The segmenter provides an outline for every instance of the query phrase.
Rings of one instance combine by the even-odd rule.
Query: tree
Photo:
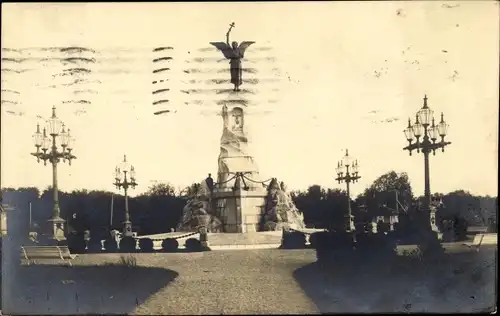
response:
[[[194,196],[199,190],[201,185],[200,183],[194,183],[192,184],[181,191],[182,192],[181,195],[188,197]]]
[[[175,189],[170,183],[156,183],[151,186],[150,186],[148,190],[147,195],[154,196],[176,196]]]
[[[330,229],[343,230],[345,225],[345,216],[347,215],[348,205],[347,193],[345,191],[338,189],[328,189],[326,192],[324,202],[324,209],[321,211],[324,212],[322,217],[326,227]],[[356,207],[356,205],[351,201],[351,210],[354,214]]]
[[[23,231],[27,231],[31,228],[29,226],[30,220],[30,203],[32,210],[31,214],[32,226],[36,222],[40,223],[44,220],[48,219],[42,212],[38,212],[39,208],[39,204],[40,190],[34,187],[22,187],[17,189],[11,188],[3,188],[3,203],[10,205],[16,209],[16,216],[19,216],[21,223]]]
[[[398,174],[394,171],[391,171],[384,174],[375,180],[370,187],[366,189],[364,193],[359,198],[359,200],[363,201],[367,208],[367,211],[370,215],[375,216],[381,206],[385,206],[391,209],[400,209],[402,205],[406,210],[410,209],[413,199],[412,188],[407,174],[403,172]],[[398,200],[401,205],[396,205]],[[397,201],[396,198],[396,193],[397,195]]]
[[[483,226],[487,225],[490,218],[496,219],[497,202],[497,198],[486,196],[476,196],[467,191],[461,190],[457,190],[446,194],[441,194],[444,207],[440,208],[437,214],[438,220],[451,219],[456,216],[468,222],[469,225],[474,226]]]
[[[302,211],[304,215],[304,220],[306,224],[314,224],[316,228],[333,228],[343,224],[344,216],[347,211],[347,197],[344,191],[337,189],[325,189],[318,185],[311,185],[306,192],[296,192],[292,197],[293,200],[298,209]]]

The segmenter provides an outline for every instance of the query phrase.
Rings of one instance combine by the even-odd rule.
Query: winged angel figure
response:
[[[230,45],[229,35],[232,29],[235,25],[234,22],[230,24],[230,28],[226,34],[226,43],[222,42],[210,42],[210,44],[214,46],[223,53],[224,57],[230,60],[231,83],[234,84],[234,91],[240,91],[239,87],[242,83],[242,65],[241,60],[244,56],[245,51],[249,46],[256,42],[250,41],[245,41],[239,44],[234,40]]]

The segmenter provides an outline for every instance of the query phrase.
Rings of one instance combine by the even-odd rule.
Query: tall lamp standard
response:
[[[125,219],[124,223],[123,234],[125,237],[129,237],[133,235],[132,228],[132,223],[130,219],[130,216],[128,204],[128,191],[129,187],[133,189],[137,186],[135,175],[135,171],[134,167],[127,162],[126,155],[124,155],[123,161],[120,165],[115,168],[115,180],[114,184],[117,189],[123,188],[124,192],[125,200]]]
[[[441,112],[441,120],[437,125],[433,116],[433,111],[427,105],[427,97],[425,94],[423,107],[416,113],[415,122],[412,126],[411,119],[408,119],[408,127],[403,131],[410,145],[403,148],[403,150],[408,150],[411,156],[414,149],[418,153],[422,152],[424,156],[424,172],[425,186],[424,195],[425,197],[423,205],[424,211],[429,212],[429,216],[426,216],[426,227],[434,231],[438,230],[435,221],[435,210],[432,205],[430,186],[429,155],[432,152],[434,156],[437,149],[442,149],[443,153],[445,147],[451,143],[444,140],[445,136],[447,135],[448,125],[444,120],[444,116]]]
[[[336,179],[340,185],[341,181],[346,183],[346,189],[348,202],[347,207],[347,213],[345,216],[346,221],[345,226],[346,231],[350,232],[354,232],[355,228],[353,221],[351,206],[350,195],[350,184],[351,182],[355,183],[359,179],[361,178],[358,173],[359,173],[359,166],[357,160],[353,160],[349,155],[347,148],[346,153],[342,160],[338,162],[336,170],[337,174],[337,178]]]
[[[66,239],[64,235],[64,226],[65,220],[60,217],[60,211],[58,195],[57,166],[60,161],[67,162],[71,166],[71,160],[77,158],[72,153],[72,146],[74,139],[70,133],[70,129],[66,129],[65,124],[57,117],[55,105],[53,106],[51,119],[47,120],[47,126],[40,130],[40,125],[37,123],[37,129],[33,137],[34,142],[37,152],[30,154],[36,157],[39,163],[42,159],[47,166],[47,160],[52,164],[53,186],[53,208],[52,217],[49,221],[50,225],[50,234],[49,238],[56,241],[61,241]],[[57,146],[57,139],[59,136],[61,151]]]

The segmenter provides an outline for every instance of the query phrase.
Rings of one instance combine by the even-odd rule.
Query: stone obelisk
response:
[[[231,106],[229,109],[225,104],[222,109],[223,129],[220,144],[220,152],[218,160],[218,171],[217,184],[214,191],[214,196],[217,214],[224,224],[224,232],[237,232],[241,233],[246,232],[257,231],[265,203],[266,190],[261,183],[257,166],[253,158],[248,151],[248,138],[245,132],[245,117],[244,108],[237,106]]]

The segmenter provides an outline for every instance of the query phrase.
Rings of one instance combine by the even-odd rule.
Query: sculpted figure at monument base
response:
[[[287,192],[286,187],[282,181],[279,185],[277,178],[273,178],[268,187],[265,207],[261,225],[262,230],[269,231],[276,231],[289,228],[299,230],[305,228],[303,217],[303,215],[296,207],[289,192]]]
[[[183,216],[177,228],[177,231],[181,231],[192,232],[197,231],[201,227],[206,227],[209,232],[222,232],[222,222],[214,213],[212,205],[211,193],[210,186],[214,183],[207,183],[207,180],[203,180],[200,184],[198,190],[188,201],[183,210]]]

